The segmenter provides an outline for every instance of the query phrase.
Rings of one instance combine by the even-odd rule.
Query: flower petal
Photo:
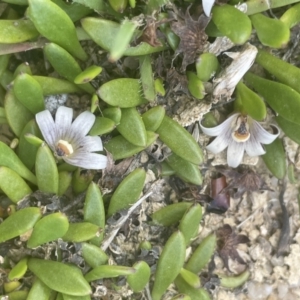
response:
[[[244,153],[245,143],[239,143],[232,140],[233,141],[229,144],[227,152],[227,160],[228,166],[235,168],[236,167],[240,164],[243,158]]]
[[[78,151],[83,152],[88,152],[101,151],[103,150],[103,146],[101,138],[98,136],[85,136],[80,139],[78,147],[75,143],[74,147],[74,151],[76,151],[78,148]]]
[[[220,152],[224,150],[228,145],[230,142],[231,138],[229,135],[229,137],[224,134],[217,136],[207,147],[206,145],[206,149],[215,154]]]
[[[211,12],[211,10],[215,2],[215,0],[202,0],[202,2],[203,10],[206,16],[209,17]]]
[[[250,127],[250,134],[256,137],[256,140],[260,143],[265,144],[269,144],[271,143],[279,136],[280,132],[279,128],[277,126],[273,125],[271,126],[274,127],[277,131],[277,133],[276,134],[272,134],[265,130],[257,121],[253,120],[253,122]]]
[[[57,132],[55,124],[52,116],[49,110],[44,110],[44,111],[37,113],[35,117],[40,130],[45,140],[52,150],[56,149],[55,148],[58,137],[57,136]]]
[[[93,125],[95,121],[95,116],[93,113],[86,111],[82,113],[74,120],[74,121],[71,126],[71,131],[73,132],[84,136],[89,132]]]
[[[65,139],[65,135],[66,135],[71,125],[73,116],[73,110],[74,109],[63,106],[60,106],[57,110],[55,117],[55,122],[57,130],[58,130],[60,139]]]
[[[258,156],[262,155],[266,153],[262,146],[261,145],[257,140],[256,136],[252,135],[250,135],[250,139],[249,140],[245,142],[245,150],[249,156]]]
[[[235,118],[239,115],[241,114],[237,113],[231,116],[222,123],[219,125],[215,127],[209,128],[202,126],[200,121],[200,126],[204,134],[211,136],[218,136],[223,133],[223,132],[228,130],[228,128],[231,128],[231,124],[234,119]]]
[[[209,144],[209,145],[205,148],[215,154],[220,152],[224,150],[229,144],[232,140],[232,135],[231,137],[232,131],[231,124],[228,124],[228,126],[223,128],[223,130],[214,140],[214,141]]]
[[[77,153],[76,151],[75,155],[73,155],[69,157],[63,157],[63,158],[68,164],[80,167],[86,169],[102,169],[106,168],[107,164],[107,157],[103,155],[94,153]]]

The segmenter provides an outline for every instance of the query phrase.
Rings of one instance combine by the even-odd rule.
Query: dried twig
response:
[[[46,39],[41,39],[35,42],[28,42],[12,44],[0,44],[0,55],[9,54],[27,51],[32,50],[32,49],[43,48],[47,42]]]

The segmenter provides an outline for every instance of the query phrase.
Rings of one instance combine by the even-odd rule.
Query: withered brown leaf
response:
[[[248,192],[252,192],[262,190],[271,190],[267,185],[263,179],[257,173],[250,169],[240,169],[240,171],[239,171],[232,169],[218,168],[218,172],[219,172],[224,175],[229,179],[229,183],[226,189],[226,190],[230,190],[237,189],[237,191],[233,194],[234,198],[240,198],[244,193]]]
[[[141,40],[148,43],[149,44],[154,47],[160,46],[162,45],[160,41],[157,36],[157,27],[161,24],[165,22],[167,22],[167,20],[161,21],[156,21],[152,18],[148,18],[147,21],[147,23],[142,35]]]
[[[207,17],[203,14],[199,17],[197,21],[193,20],[189,12],[190,6],[187,9],[187,10],[183,19],[178,18],[178,21],[171,22],[171,28],[174,32],[174,33],[180,37],[180,43],[176,51],[176,54],[183,53],[184,57],[182,63],[182,71],[185,71],[187,66],[195,61],[199,53],[203,52],[204,47],[207,42],[207,36],[205,33],[205,29],[208,24],[210,20],[210,17]]]
[[[230,225],[226,224],[225,225],[217,230],[217,249],[220,256],[224,262],[225,265],[228,270],[229,268],[229,258],[236,261],[241,264],[245,264],[245,262],[240,256],[236,248],[237,248],[238,244],[243,243],[247,243],[249,242],[249,238],[247,236],[243,235],[239,235],[235,233],[232,229]]]
[[[207,210],[208,212],[219,213],[223,213],[227,211],[230,206],[230,196],[229,191],[226,189],[227,185],[226,178],[223,174],[222,176],[218,176],[217,178],[212,178],[211,181],[210,196],[212,200],[208,203]]]
[[[167,83],[168,81],[170,88],[168,89],[174,93],[181,92],[187,94],[188,94],[188,83],[187,78],[185,75],[181,75],[181,74],[177,72],[175,68],[169,68],[167,72]]]

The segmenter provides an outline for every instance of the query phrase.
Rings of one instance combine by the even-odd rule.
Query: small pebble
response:
[[[266,283],[261,283],[253,281],[250,281],[248,284],[248,295],[250,300],[265,300],[271,293],[273,289],[272,286]]]
[[[278,284],[278,295],[279,299],[287,299],[286,296],[287,292],[288,294],[289,289],[287,284],[283,282],[282,282]]]

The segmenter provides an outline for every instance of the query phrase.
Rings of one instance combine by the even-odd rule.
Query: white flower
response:
[[[237,113],[230,117],[221,124],[212,128],[206,128],[200,124],[202,131],[209,136],[217,136],[214,141],[209,144],[206,148],[213,153],[218,153],[224,150],[228,145],[227,156],[227,162],[230,167],[237,167],[241,162],[245,151],[250,156],[258,156],[266,153],[261,144],[270,144],[277,138],[280,132],[276,126],[272,125],[276,129],[276,134],[272,134],[267,131],[256,121],[250,117]]]
[[[95,115],[90,112],[86,111],[80,114],[72,124],[73,113],[73,109],[62,106],[60,106],[57,111],[55,117],[55,122],[49,110],[42,111],[36,114],[36,121],[46,142],[53,151],[56,157],[61,158],[68,164],[87,169],[104,169],[107,164],[107,157],[103,155],[91,152],[103,150],[102,142],[99,136],[86,136],[95,122]]]

